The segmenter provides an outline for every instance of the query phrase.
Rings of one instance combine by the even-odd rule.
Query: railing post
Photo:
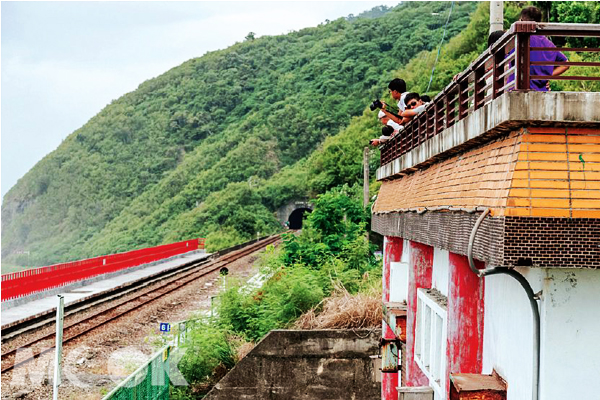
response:
[[[458,85],[451,89],[448,93],[446,99],[446,129],[454,125],[455,119],[456,103],[459,98],[459,94],[454,92],[460,89]]]
[[[420,145],[425,140],[422,133],[423,133],[423,128],[422,119],[423,113],[417,115],[414,117],[418,120],[417,135],[416,146]]]
[[[500,76],[503,72],[499,65],[504,59],[504,53],[505,55],[504,47],[499,48],[501,49],[497,49],[496,53],[494,53],[492,58],[493,62],[493,70],[492,75],[493,79],[492,88],[492,100],[498,97],[503,93],[499,90],[504,86],[505,79],[502,79],[502,82],[500,82]]]
[[[449,98],[450,94],[449,92],[445,94],[444,102],[445,104],[445,110],[444,129],[446,129],[450,126],[449,122],[450,118],[450,109]]]
[[[468,97],[468,74],[463,80],[458,83],[458,101],[459,105],[458,110],[459,110],[458,117],[459,120],[463,119],[467,115],[468,103],[466,100]]]
[[[474,98],[474,102],[473,111],[477,110],[484,104],[485,94],[484,87],[485,89],[485,82],[483,79],[485,72],[485,65],[483,64],[476,68],[474,72],[474,92],[473,94]]]
[[[530,74],[530,36],[532,32],[535,32],[537,25],[535,22],[516,22],[514,26],[516,33],[515,57],[516,67],[515,76],[516,90],[529,90],[530,86],[529,78]]]
[[[443,119],[439,117],[443,116],[443,107],[440,102],[436,102],[435,105],[435,129],[434,134],[436,135],[440,133],[443,129],[444,128]],[[441,121],[439,120],[442,119]]]
[[[433,106],[435,107],[428,107],[428,110],[426,111],[427,117],[427,137],[428,139],[434,136],[436,132],[435,133],[436,122],[435,120],[437,115],[436,113],[437,107]]]

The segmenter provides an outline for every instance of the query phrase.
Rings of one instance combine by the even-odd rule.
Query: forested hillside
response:
[[[381,94],[393,71],[424,49],[432,49],[439,42],[450,3],[407,3],[390,10],[379,7],[363,17],[342,18],[285,35],[247,39],[226,49],[205,54],[140,85],[138,89],[112,102],[35,166],[5,196],[2,209],[2,255],[6,262],[27,262],[14,255],[15,251],[30,250],[29,263],[39,265],[146,246],[194,236],[222,237],[226,243],[277,230],[279,226],[272,212],[283,199],[298,194],[305,195],[305,187],[296,187],[297,192],[272,193],[266,190],[264,180],[309,155],[328,136],[335,135],[349,123],[352,116],[360,115],[370,101]],[[448,32],[451,37],[465,28],[475,3],[455,4]]]
[[[378,130],[376,116],[367,107],[372,100],[387,93],[387,82],[396,76],[405,78],[411,91],[425,91],[451,3],[447,2],[406,2],[392,9],[378,7],[360,16],[350,16],[285,35],[252,39],[251,35],[242,43],[190,60],[111,103],[28,172],[5,197],[2,207],[2,261],[24,264],[29,260],[15,253],[21,250],[30,250],[29,264],[40,265],[109,253],[195,237],[206,237],[213,249],[281,229],[273,212],[290,199],[315,195],[342,184],[354,184],[361,181],[362,149]],[[488,8],[485,3],[455,2],[430,93],[435,94],[484,49],[488,27]],[[518,5],[506,5],[506,26],[516,18]],[[372,172],[378,164],[378,151],[372,151]]]

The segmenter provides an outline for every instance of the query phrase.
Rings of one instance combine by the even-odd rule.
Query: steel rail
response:
[[[167,270],[124,284],[107,291],[99,293],[89,298],[85,298],[75,303],[65,306],[65,317],[73,315],[84,311],[95,306],[117,299],[137,290],[148,287],[158,282],[163,281],[211,261],[208,257],[204,259],[183,264],[175,269]],[[30,319],[18,321],[12,325],[6,327],[2,327],[2,341],[3,343],[19,335],[42,328],[55,322],[55,307],[40,315]]]
[[[184,272],[209,262],[216,257],[221,257],[222,260],[226,260],[225,255],[245,247],[266,239],[268,237],[264,237],[257,240],[250,241],[236,246],[221,250],[204,259],[196,261],[191,261],[175,268],[158,272],[154,274],[124,284],[104,292],[99,293],[88,298],[82,299],[76,303],[65,306],[65,316],[69,316],[81,312],[86,309],[93,307],[124,296],[134,291],[144,288],[178,275]],[[55,322],[55,307],[37,316],[2,326],[2,337],[1,339],[3,343],[21,334],[36,330]]]
[[[83,324],[92,321],[97,318],[115,311],[126,304],[148,295],[146,291],[135,298],[122,302],[117,305],[88,317],[65,328],[65,337],[62,343],[67,343],[111,322],[175,291],[192,282],[213,272],[238,259],[248,255],[279,240],[280,236],[279,234],[249,245],[231,253],[226,254],[211,262],[202,269],[193,271],[183,275],[167,283],[160,288],[155,288],[154,291],[166,288],[174,284],[174,286],[166,291],[148,299],[127,310],[109,318],[68,337],[66,331],[70,329],[74,329]],[[40,338],[36,339],[16,349],[11,350],[1,355],[3,361],[7,362],[6,358],[16,355],[17,349],[27,348],[39,343],[53,338],[56,334],[52,333]],[[55,347],[50,347],[35,353],[30,357],[21,361],[2,368],[1,373],[3,374],[40,356],[53,350]],[[177,281],[184,281],[178,284]]]

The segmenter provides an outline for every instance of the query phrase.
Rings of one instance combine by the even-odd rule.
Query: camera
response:
[[[373,101],[370,106],[369,105],[371,111],[373,111],[377,109],[379,109],[383,107],[383,103],[378,99],[377,99]]]

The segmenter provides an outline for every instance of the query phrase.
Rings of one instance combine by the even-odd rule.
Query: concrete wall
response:
[[[587,399],[598,398],[597,378],[600,373],[600,347],[598,343],[600,328],[600,270],[576,269],[567,270],[559,269],[518,269],[528,279],[535,293],[543,289],[540,311],[541,315],[541,364],[540,399],[555,400],[568,398]],[[532,388],[532,363],[533,353],[532,342],[533,328],[531,312],[526,295],[520,286],[513,278],[502,275],[486,277],[483,373],[490,373],[494,368],[508,383],[508,400],[531,400]]]
[[[417,242],[405,240],[405,247],[409,247],[407,251],[409,260],[409,287],[408,292],[409,296],[408,303],[407,316],[406,363],[405,368],[407,386],[428,386],[429,380],[417,364],[414,357],[417,307],[417,292],[419,288],[432,288],[432,280],[433,247],[428,246]]]
[[[399,298],[406,297],[408,285],[408,277],[403,274],[399,274],[403,264],[400,261],[403,256],[403,252],[406,248],[402,239],[397,237],[384,237],[384,255],[382,277],[382,302],[401,301]],[[386,373],[382,375],[381,384],[381,400],[395,400],[398,398],[397,387],[400,386],[399,381],[399,374],[395,373]],[[395,335],[391,328],[384,321],[382,324],[382,337],[388,339],[394,339]],[[404,275],[406,280],[404,283],[398,280]]]
[[[600,398],[598,378],[600,374],[600,347],[598,343],[600,328],[600,271],[584,269],[569,270],[559,269],[545,270],[543,302],[541,310],[542,327],[541,340],[542,349],[541,358],[541,399],[553,400],[564,399],[585,399]]]
[[[379,354],[378,343],[381,334],[379,330],[318,330],[314,331],[280,330],[273,330],[215,386],[205,398],[206,400],[261,399],[375,399],[381,397],[381,383],[377,381],[372,361],[369,356]]]
[[[518,282],[512,277],[505,275],[493,275],[485,278],[485,309],[484,326],[483,373],[491,373],[493,368],[508,382],[508,399],[515,400],[524,400],[531,399],[532,391],[533,329],[532,315],[527,296]],[[541,278],[544,271],[537,269],[518,269],[526,277],[535,293],[541,289]]]

